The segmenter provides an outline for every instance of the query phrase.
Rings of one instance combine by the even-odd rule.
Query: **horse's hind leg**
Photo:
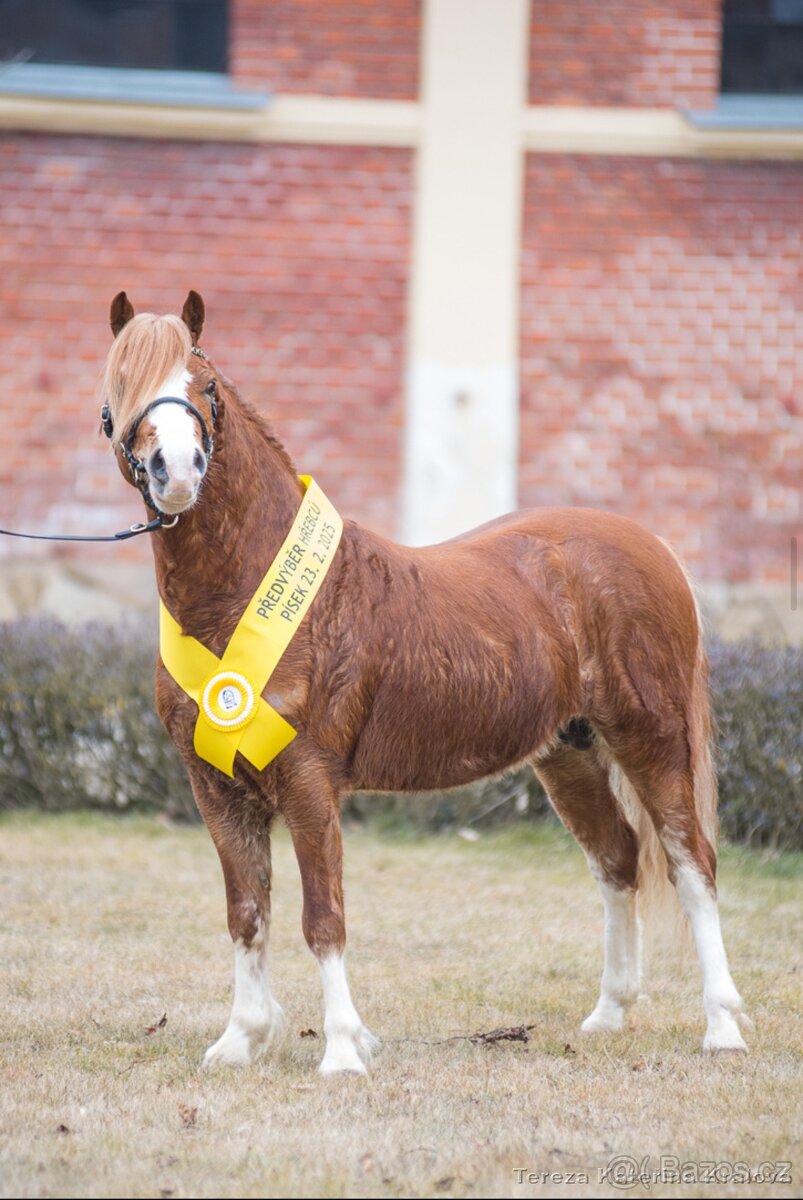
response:
[[[580,843],[602,895],[605,914],[604,937],[604,963],[599,1001],[582,1025],[583,1032],[617,1031],[623,1027],[625,1011],[638,997],[641,971],[641,932],[637,906],[638,843],[635,832],[624,817],[610,786],[607,768],[597,759],[595,748],[577,749],[569,745],[562,745],[547,757],[536,761],[533,766],[560,818]]]
[[[303,905],[302,925],[305,938],[320,967],[324,996],[326,1049],[320,1068],[321,1074],[349,1073],[366,1074],[366,1064],[378,1042],[364,1025],[353,1003],[346,975],[344,958],[346,938],[342,883],[342,847],[339,810],[335,794],[324,774],[307,769],[290,783],[281,807],[291,832],[302,879]]]
[[[650,745],[652,752],[647,758],[640,747],[628,746],[618,757],[652,819],[668,862],[669,876],[676,889],[681,906],[691,925],[702,972],[707,1029],[703,1045],[705,1051],[747,1050],[737,1022],[749,1027],[742,1001],[731,976],[720,926],[716,885],[716,858],[713,829],[706,831],[707,817],[715,818],[716,784],[707,747],[698,752],[698,761],[689,762],[689,740],[683,731],[674,736],[650,739],[638,746]]]
[[[196,801],[218,851],[225,882],[228,924],[234,947],[234,995],[229,1022],[222,1036],[206,1050],[204,1066],[244,1066],[253,1061],[284,1031],[283,1011],[271,994],[268,964],[271,866],[270,849],[270,818],[266,815],[264,826],[258,828],[251,819],[248,826],[239,823],[235,814],[247,805],[248,797],[227,792],[236,785],[210,786],[203,773],[190,771]]]

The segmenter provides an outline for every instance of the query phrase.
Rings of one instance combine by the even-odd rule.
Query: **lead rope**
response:
[[[119,542],[147,533],[153,533],[163,529],[172,529],[178,522],[180,513],[175,515],[168,522],[163,514],[159,512],[155,518],[146,523],[139,522],[112,535],[39,535],[0,529],[0,535],[35,540],[78,542]],[[207,461],[212,457],[213,441],[202,416],[196,407],[180,397],[159,397],[137,419],[122,446],[134,481],[149,506],[153,508],[147,486],[138,478],[140,470],[144,473],[144,466],[132,456],[131,442],[142,419],[155,407],[168,402],[181,404],[197,419],[200,425]],[[114,430],[108,402],[103,405],[101,412],[102,430],[111,441]],[[213,429],[217,417],[216,380],[208,386],[212,389],[210,397]],[[208,362],[205,352],[197,346],[192,346],[191,353]]]
[[[127,540],[144,533],[153,533],[161,529],[171,529],[177,524],[180,514],[176,514],[168,521],[164,519],[164,514],[159,513],[157,517],[146,523],[136,523],[127,528],[112,535],[101,536],[79,535],[38,535],[0,529],[0,535],[33,540],[63,541],[76,542],[117,542]]]

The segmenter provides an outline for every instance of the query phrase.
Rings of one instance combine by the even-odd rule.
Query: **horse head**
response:
[[[198,346],[205,315],[204,301],[196,291],[189,292],[180,317],[135,312],[125,292],[117,293],[110,307],[110,324],[115,340],[107,361],[104,384],[105,396],[101,417],[104,432],[112,440],[121,473],[141,491],[147,504],[155,511],[171,515],[181,514],[196,503],[211,457],[218,414],[218,382],[213,364]]]

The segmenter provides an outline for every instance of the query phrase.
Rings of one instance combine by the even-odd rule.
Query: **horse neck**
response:
[[[226,399],[225,413],[199,501],[194,508],[181,516],[176,526],[157,534],[152,538],[159,595],[184,630],[203,641],[216,653],[223,648],[247,603],[287,535],[300,504],[301,487],[289,457],[262,418],[235,399]]]

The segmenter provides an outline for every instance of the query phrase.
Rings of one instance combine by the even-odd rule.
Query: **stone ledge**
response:
[[[153,571],[149,567],[117,563],[112,576],[104,563],[88,564],[64,563],[46,560],[4,562],[0,579],[0,621],[29,616],[47,616],[71,625],[91,620],[113,621],[132,616],[151,616],[156,625],[157,595]]]

